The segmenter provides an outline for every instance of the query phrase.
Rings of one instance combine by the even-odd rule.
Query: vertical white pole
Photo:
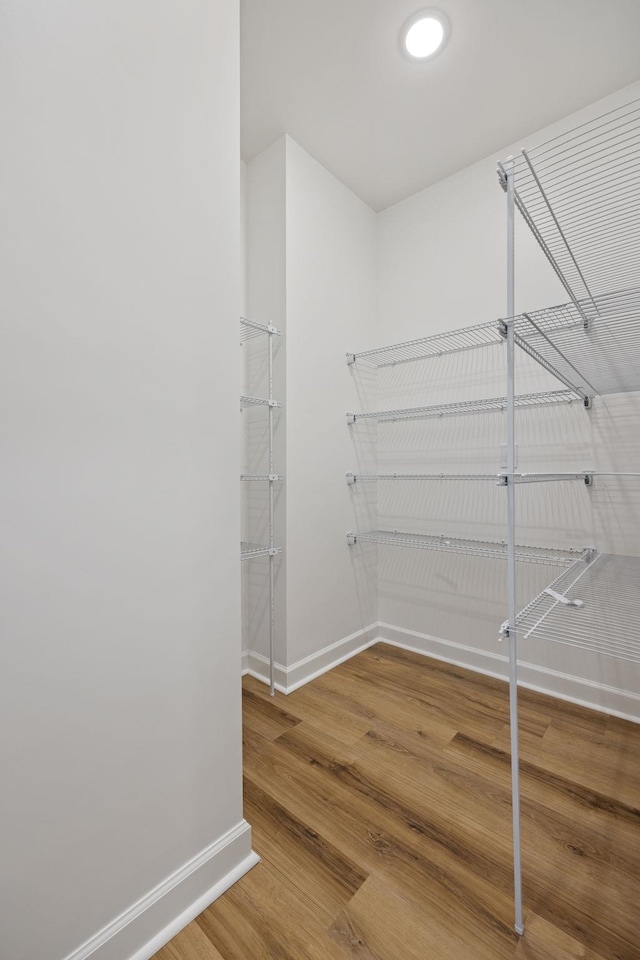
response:
[[[523,934],[520,825],[519,756],[516,617],[515,488],[515,375],[514,364],[515,356],[514,329],[515,301],[515,164],[511,160],[506,166],[507,180],[507,318],[507,426],[507,476],[508,514],[507,584],[508,594],[510,719],[514,879],[515,929],[519,936]]]
[[[274,535],[274,481],[270,478],[269,483],[269,545],[270,549],[269,562],[269,596],[270,600],[269,625],[270,695],[274,696],[275,692],[274,669],[275,649],[274,651],[275,635],[274,556],[273,552],[275,540]],[[272,476],[274,472],[274,407],[269,405],[269,475]],[[273,333],[268,333],[269,347],[269,400],[273,402]]]

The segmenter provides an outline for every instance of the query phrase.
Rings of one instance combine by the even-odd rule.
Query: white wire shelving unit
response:
[[[378,422],[418,419],[441,418],[441,417],[507,411],[507,397],[497,397],[454,402],[442,404],[368,412],[346,414],[348,424],[352,425],[361,420],[372,420]],[[575,389],[561,389],[519,395],[516,399],[516,406],[520,408],[548,404],[577,402],[583,399]]]
[[[352,472],[346,472],[346,479],[347,485],[353,485],[359,482],[397,481],[444,481],[448,482],[487,481],[502,486],[507,486],[507,475],[503,473],[489,474],[463,474],[443,473],[421,474],[398,473],[360,474]],[[520,473],[514,475],[514,483],[528,483],[554,481],[580,480],[587,485],[592,485],[595,474],[593,470],[574,473],[567,472],[551,473]]]
[[[280,336],[279,330],[273,326],[262,324],[244,317],[240,317],[240,344],[257,337],[265,337],[268,351],[268,397],[240,396],[240,411],[252,407],[266,407],[268,411],[268,472],[252,474],[244,473],[240,475],[240,481],[245,482],[267,483],[269,494],[268,534],[269,539],[267,544],[258,544],[241,541],[240,559],[244,561],[267,558],[269,563],[269,683],[271,697],[275,694],[275,559],[283,551],[275,542],[275,484],[283,480],[282,474],[276,473],[274,465],[274,411],[281,407],[281,403],[274,399],[274,337]]]
[[[506,191],[509,178],[513,184],[513,202],[530,228],[572,301],[577,302],[637,284],[640,273],[640,248],[638,244],[638,226],[640,219],[640,103],[638,99],[530,149],[523,149],[520,154],[498,165],[499,180]]]
[[[640,582],[640,557],[608,554],[588,550],[585,556],[574,563],[546,588],[517,615],[516,626],[523,640],[535,637],[546,641],[569,645],[588,653],[611,657],[629,662],[640,663],[640,605],[638,601],[638,586]]]
[[[376,530],[363,532],[348,532],[347,537],[349,545],[354,545],[358,542],[369,543],[474,556],[488,559],[507,560],[507,542],[455,537],[455,536],[419,534],[394,530]],[[557,566],[572,565],[582,554],[583,550],[519,545],[517,549],[517,560],[524,562]]]
[[[640,663],[640,557],[606,554],[590,548],[521,611],[516,608],[516,559],[515,491],[519,479],[515,471],[515,424],[517,405],[515,389],[515,349],[524,351],[590,408],[595,397],[640,390],[640,100],[636,100],[498,164],[498,176],[507,198],[507,319],[500,323],[507,340],[508,405],[507,410],[508,574],[508,619],[500,631],[509,639],[509,659],[515,912],[515,931],[523,933],[520,839],[520,807],[517,677],[517,639],[538,639],[569,645],[580,651]],[[515,210],[519,210],[568,295],[570,302],[556,307],[515,315]],[[635,477],[632,473],[607,474],[594,472],[587,483],[600,476]]]
[[[429,358],[442,356],[463,351],[504,343],[504,337],[493,322],[489,322],[456,330],[357,353],[346,353],[347,365],[358,364],[378,368]]]

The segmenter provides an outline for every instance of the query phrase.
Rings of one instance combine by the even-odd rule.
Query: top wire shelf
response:
[[[531,149],[523,149],[520,155],[498,164],[499,179],[505,189],[509,173],[513,178],[516,204],[572,300],[576,301],[640,282],[640,245],[637,240],[640,227],[640,103],[638,99]]]
[[[256,337],[270,334],[280,336],[280,331],[273,326],[262,324],[244,317],[240,317],[240,339],[241,343],[245,341]]]
[[[504,339],[493,322],[489,322],[388,346],[357,353],[346,353],[347,364],[366,364],[373,367],[384,367],[478,348],[503,343]]]
[[[514,332],[516,344],[567,386],[572,387],[584,397],[640,390],[640,287],[524,314],[515,318]]]

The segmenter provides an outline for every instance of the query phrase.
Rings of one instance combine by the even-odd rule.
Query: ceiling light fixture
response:
[[[427,9],[414,14],[405,24],[401,33],[402,50],[411,60],[425,60],[431,58],[442,49],[448,37],[449,29],[447,20],[440,11],[433,9]]]

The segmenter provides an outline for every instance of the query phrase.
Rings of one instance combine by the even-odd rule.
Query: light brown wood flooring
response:
[[[380,643],[290,695],[270,699],[266,687],[249,677],[244,680],[245,817],[253,825],[253,847],[263,860],[156,955],[155,960],[573,960],[640,960],[640,726],[526,691],[520,693],[525,934],[521,939],[513,930],[508,691],[506,684]]]

